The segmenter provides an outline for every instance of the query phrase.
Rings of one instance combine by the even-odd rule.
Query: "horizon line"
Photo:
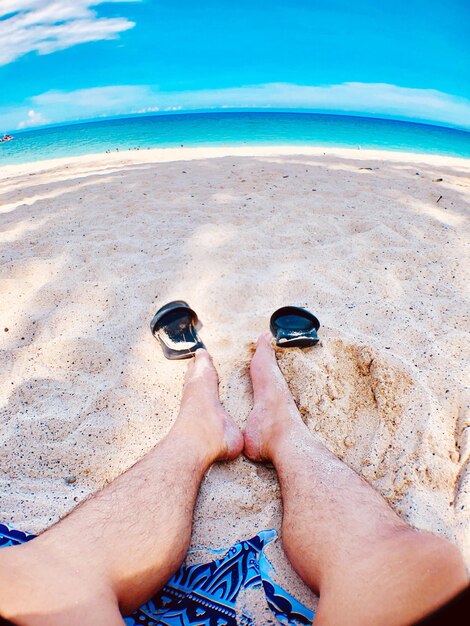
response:
[[[332,117],[342,117],[367,119],[416,125],[449,130],[470,134],[470,129],[455,125],[415,120],[405,117],[397,117],[382,115],[377,116],[358,112],[348,113],[340,110],[336,111],[321,109],[261,107],[218,107],[216,108],[186,109],[175,111],[155,111],[143,113],[127,113],[119,115],[103,116],[73,120],[51,124],[45,124],[29,128],[7,131],[7,134],[21,135],[47,129],[73,126],[85,124],[110,122],[120,120],[142,118],[172,117],[185,115],[190,116],[216,114],[223,115],[233,113],[256,113],[263,114],[278,113]]]

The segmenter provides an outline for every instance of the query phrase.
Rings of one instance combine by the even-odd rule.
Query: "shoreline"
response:
[[[163,163],[178,161],[219,158],[228,156],[241,157],[274,156],[324,156],[363,160],[375,160],[397,162],[421,163],[429,165],[454,166],[470,168],[470,158],[447,156],[426,153],[384,150],[345,148],[332,148],[328,146],[310,146],[290,144],[289,145],[251,146],[231,146],[160,148],[147,148],[107,152],[89,153],[85,155],[54,158],[15,164],[0,165],[0,176],[20,174],[35,168],[44,171],[67,165],[77,165],[91,163],[99,159],[111,164],[116,163]]]

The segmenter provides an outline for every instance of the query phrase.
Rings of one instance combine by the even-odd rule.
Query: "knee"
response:
[[[428,603],[429,612],[435,609],[449,600],[465,588],[468,583],[468,578],[463,558],[458,548],[446,539],[428,532],[407,529],[397,533],[396,543],[394,547],[397,556],[403,565],[401,571],[398,567],[397,575],[401,578],[409,581],[409,589],[411,594],[428,600],[423,602],[423,607]]]
[[[463,558],[457,547],[448,540],[442,537],[429,532],[408,528],[398,530],[396,533],[397,548],[410,559],[426,569],[430,572],[436,571],[442,574],[449,572],[466,581],[467,577]]]
[[[458,549],[447,540],[429,533],[415,530],[400,525],[373,541],[366,552],[356,556],[345,572],[337,572],[328,580],[324,594],[320,593],[319,623],[330,624],[412,624],[443,605],[465,588],[467,579],[464,562]]]
[[[117,600],[106,582],[94,579],[92,568],[87,576],[79,574],[73,567],[59,559],[50,558],[38,548],[37,539],[21,546],[2,548],[0,556],[0,616],[19,624],[29,624],[32,616],[39,616],[34,618],[34,624],[49,626],[57,624],[87,623],[100,624],[124,624],[119,614]],[[102,614],[107,618],[99,621],[97,616]]]

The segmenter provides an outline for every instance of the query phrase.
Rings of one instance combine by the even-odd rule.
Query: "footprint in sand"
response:
[[[329,339],[316,349],[307,351],[278,351],[278,362],[293,394],[303,418],[308,427],[319,434],[329,448],[368,480],[374,480],[385,475],[387,468],[387,457],[393,446],[396,432],[399,426],[413,386],[412,380],[406,372],[369,347],[352,343],[339,339]]]

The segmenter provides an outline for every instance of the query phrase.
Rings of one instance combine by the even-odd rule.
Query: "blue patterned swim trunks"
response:
[[[228,550],[210,551],[222,555],[213,561],[190,566],[183,565],[161,590],[149,601],[124,619],[126,626],[233,626],[239,625],[248,626],[255,624],[254,618],[246,607],[237,607],[237,599],[241,591],[258,589],[263,592],[266,600],[266,608],[270,616],[264,623],[292,626],[311,624],[315,614],[298,601],[272,580],[273,568],[264,552],[265,547],[278,537],[275,530],[264,530],[251,539],[238,542]],[[15,530],[0,523],[0,547],[17,545],[34,539],[34,535]]]

